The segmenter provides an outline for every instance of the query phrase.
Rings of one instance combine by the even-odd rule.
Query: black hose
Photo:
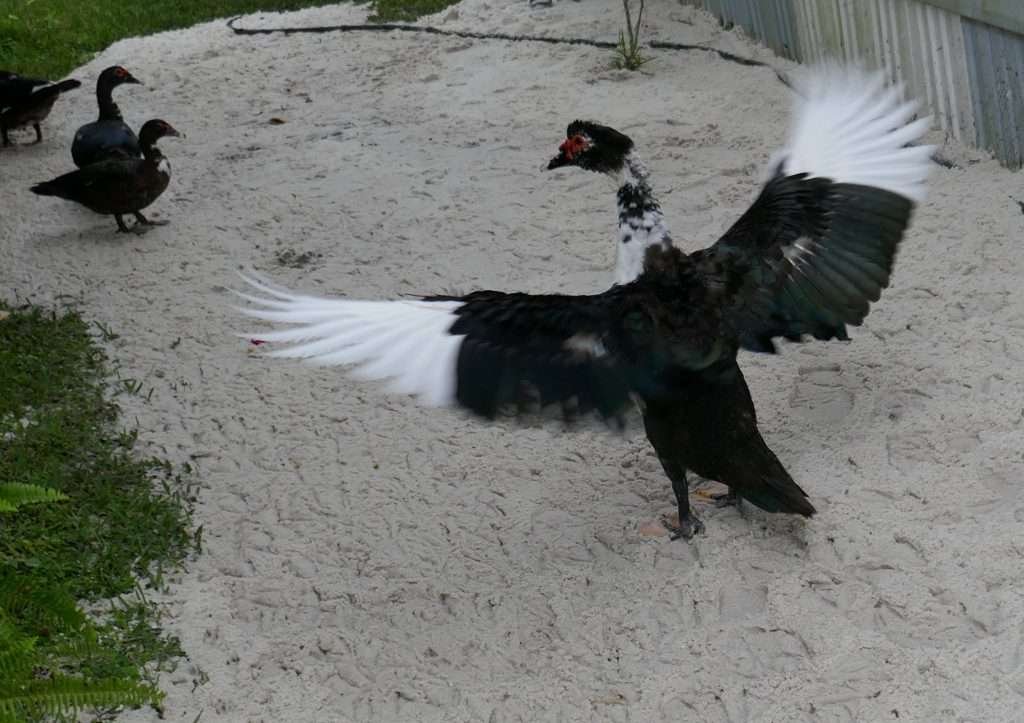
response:
[[[255,29],[237,27],[236,22],[243,16],[236,16],[227,21],[227,26],[237,35],[316,33],[341,32],[388,32],[395,31],[474,39],[488,39],[518,42],[533,42],[553,44],[581,45],[604,49],[615,49],[618,43],[582,38],[563,38],[528,35],[515,35],[503,33],[489,33],[443,29],[432,26],[422,26],[392,23],[370,24],[348,24],[324,26],[259,28]],[[773,68],[770,64],[707,46],[659,41],[653,41],[647,44],[652,49],[711,52],[726,60],[746,66],[764,67]],[[777,76],[783,83],[787,82],[776,72]]]

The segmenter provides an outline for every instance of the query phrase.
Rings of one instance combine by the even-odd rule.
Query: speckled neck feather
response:
[[[616,284],[626,284],[637,278],[643,270],[644,260],[648,248],[654,246],[666,249],[672,246],[672,240],[660,207],[649,185],[647,169],[633,151],[626,156],[622,171],[622,184],[617,192],[618,204],[619,236],[615,280]]]

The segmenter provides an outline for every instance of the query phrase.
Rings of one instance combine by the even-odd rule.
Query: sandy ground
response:
[[[171,624],[191,658],[165,677],[168,721],[240,721],[1024,721],[1024,388],[1024,254],[1023,175],[1004,170],[982,153],[944,144],[957,169],[937,169],[932,192],[902,250],[894,282],[850,344],[791,346],[778,358],[743,356],[766,438],[821,512],[810,522],[702,507],[708,533],[691,544],[643,534],[645,524],[674,509],[670,487],[643,438],[478,425],[453,412],[426,411],[332,371],[261,359],[229,333],[247,325],[227,307],[235,268],[252,264],[288,286],[367,297],[471,288],[595,291],[609,284],[613,260],[613,188],[591,173],[540,171],[574,116],[598,119],[630,132],[646,155],[677,240],[688,248],[712,242],[755,195],[763,162],[783,138],[789,94],[767,69],[741,67],[705,53],[660,53],[643,76],[608,70],[608,52],[577,47],[370,34],[240,38],[217,23],[117,44],[75,74],[88,86],[63,99],[46,127],[46,143],[0,151],[0,271],[5,295],[47,303],[66,296],[122,336],[113,346],[126,375],[144,379],[153,396],[124,402],[152,450],[197,466],[206,551],[170,591]],[[116,94],[131,123],[162,116],[189,136],[161,144],[176,171],[169,190],[150,210],[173,223],[142,238],[115,234],[113,220],[26,191],[30,183],[70,169],[69,137],[96,112],[89,88],[101,67],[120,61],[147,84]],[[566,1],[531,13],[524,2],[469,1],[434,20],[450,27],[612,38],[619,22],[617,0]],[[655,34],[664,39],[707,43],[789,67],[701,14],[665,0],[650,9]],[[249,26],[359,21],[366,9],[341,6],[283,16],[253,16]],[[313,259],[301,269],[279,263],[288,250]],[[136,711],[124,720],[155,721],[153,711]]]

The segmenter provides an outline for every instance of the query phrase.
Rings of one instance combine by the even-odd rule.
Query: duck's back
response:
[[[72,155],[75,165],[81,168],[104,160],[120,158],[124,159],[141,158],[141,152],[137,136],[123,120],[99,120],[82,126],[76,133],[72,147]]]

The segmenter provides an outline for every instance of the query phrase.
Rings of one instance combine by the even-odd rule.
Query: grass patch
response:
[[[55,313],[34,309],[7,310],[0,304],[0,357],[0,482],[52,488],[67,496],[67,500],[21,507],[16,513],[0,515],[0,602],[13,588],[41,590],[55,587],[75,600],[97,602],[95,624],[89,626],[88,639],[56,634],[35,616],[33,606],[7,606],[9,621],[36,640],[35,653],[52,662],[53,671],[101,686],[116,681],[152,682],[154,671],[170,667],[182,653],[177,640],[160,632],[160,609],[146,597],[145,587],[163,588],[166,574],[179,567],[201,542],[191,523],[193,492],[179,472],[164,460],[138,457],[133,451],[137,433],[120,429],[116,395],[142,391],[137,384],[112,381],[111,364],[93,339],[88,326],[76,312]]]
[[[0,0],[0,69],[55,79],[63,77],[75,68],[90,60],[95,54],[119,39],[186,27],[218,18],[260,11],[285,11],[332,4],[323,0],[167,0],[160,2],[144,0]],[[376,0],[374,21],[412,20],[453,4],[456,0]],[[123,58],[123,62],[130,70],[132,58]]]
[[[374,0],[374,13],[370,19],[379,22],[410,21],[415,20],[421,16],[435,13],[458,2],[458,0]]]

